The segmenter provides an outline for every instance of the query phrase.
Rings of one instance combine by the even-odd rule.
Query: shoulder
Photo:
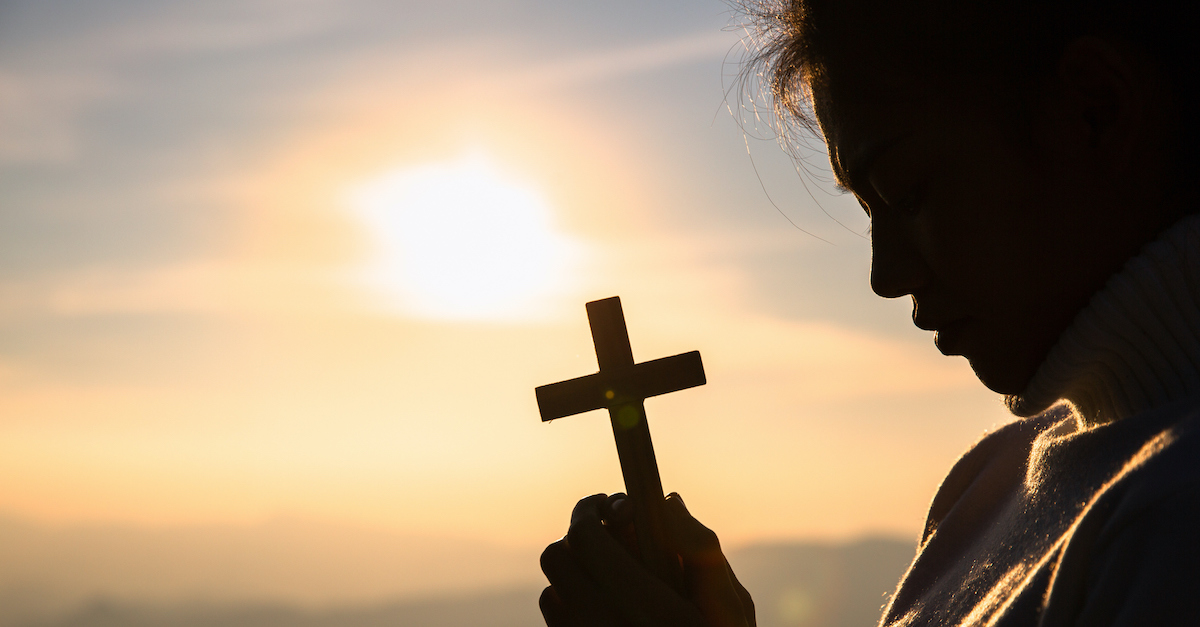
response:
[[[1118,533],[1127,522],[1156,518],[1158,513],[1194,503],[1200,504],[1200,441],[1200,405],[1193,405],[1180,412],[1181,417],[1153,434],[1129,460],[1103,493],[1098,496],[1095,507],[1103,511],[1108,534]],[[1180,515],[1185,511],[1200,514],[1200,508],[1190,509],[1184,508],[1175,512]]]
[[[982,475],[1011,475],[1014,481],[1023,476],[1033,443],[1041,434],[1060,425],[1073,424],[1074,418],[1066,406],[1055,406],[1039,415],[1014,421],[986,434],[969,449],[953,466],[939,487],[931,504],[922,539],[926,539],[967,490],[977,483]]]
[[[1148,439],[1120,472],[1099,492],[1075,525],[1058,566],[1054,590],[1048,599],[1047,614],[1069,616],[1074,624],[1103,625],[1200,625],[1200,605],[1194,602],[1200,592],[1200,478],[1200,413],[1194,405],[1185,411],[1175,408],[1180,418]]]
[[[1069,580],[1073,571],[1083,584],[1078,624],[1101,625],[1200,625],[1200,605],[1194,601],[1200,594],[1200,498],[1200,436],[1193,427],[1185,438],[1163,443],[1157,450],[1144,449],[1151,456],[1139,467],[1126,475],[1112,491],[1096,500],[1090,513],[1079,524],[1059,568],[1059,579]]]
[[[1107,539],[1088,571],[1089,586],[1078,624],[1099,625],[1200,625],[1200,604],[1196,603],[1200,588],[1200,538],[1200,483],[1190,483],[1164,497],[1123,522],[1119,531]]]

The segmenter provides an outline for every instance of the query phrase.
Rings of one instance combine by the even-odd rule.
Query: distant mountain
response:
[[[312,611],[277,605],[259,604],[188,604],[173,606],[160,606],[94,601],[57,620],[24,624],[29,627],[531,627],[542,623],[536,600],[541,588],[529,588],[463,596],[448,596],[416,601]]]
[[[14,615],[0,622],[5,627],[384,627],[512,627],[541,625],[536,601],[541,585],[518,585],[486,592],[429,595],[390,602],[340,603],[318,610],[291,603],[259,603],[215,599],[207,602],[166,602],[142,599],[106,600],[102,597],[73,605],[73,609],[22,619]],[[870,627],[878,621],[881,607],[914,553],[913,542],[891,539],[869,539],[843,544],[803,543],[760,544],[731,551],[730,563],[755,597],[759,627]],[[9,607],[4,596],[0,593],[0,607]],[[7,601],[17,600],[9,593]]]
[[[824,544],[810,543],[753,545],[735,550],[728,557],[738,578],[754,597],[758,627],[871,627],[878,622],[884,605],[915,554],[915,541],[875,538],[844,544]]]
[[[462,539],[410,536],[387,531],[282,518],[248,526],[141,527],[122,525],[51,526],[0,515],[0,627],[10,627],[62,615],[97,599],[120,600],[116,608],[143,607],[176,608],[199,600],[214,608],[263,604],[300,610],[334,607],[375,607],[394,599],[434,597],[445,594],[532,587],[541,579],[536,548],[500,547]]]

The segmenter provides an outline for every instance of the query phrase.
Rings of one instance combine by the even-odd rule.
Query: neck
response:
[[[1010,409],[1019,416],[1033,416],[1061,400],[1070,404],[1084,424],[1097,424],[1113,421],[1191,397],[1200,396],[1200,214],[1182,218],[1125,265],[1083,309],[1061,337],[1023,392],[1006,399]]]

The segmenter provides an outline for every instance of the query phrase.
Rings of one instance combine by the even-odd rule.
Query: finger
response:
[[[599,520],[600,516],[599,513],[609,499],[608,494],[599,493],[584,498],[578,501],[571,513],[571,523],[573,526],[578,519],[594,516]]]
[[[603,494],[598,494],[581,499],[572,511],[571,522],[566,538],[567,542],[574,550],[574,556],[582,567],[597,581],[603,583],[611,579],[611,568],[637,567],[637,562],[628,554],[613,550],[616,542],[601,518],[612,499]]]
[[[633,518],[633,504],[623,492],[609,495],[600,511],[603,524],[613,538],[624,547],[626,551],[635,556],[639,556],[639,551]]]
[[[736,579],[723,554],[716,534],[702,524],[690,514],[679,495],[674,493],[667,497],[668,522],[673,529],[672,537],[677,544],[675,548],[683,563],[690,596],[711,624],[737,626],[753,625],[753,607],[748,594]]]
[[[572,619],[569,611],[555,590],[552,586],[547,586],[542,592],[539,598],[539,606],[547,627],[574,627],[574,622]]]
[[[739,581],[726,560],[726,565],[729,578],[735,587],[735,591],[740,601],[743,612],[746,616],[748,625],[756,625],[755,606],[752,598],[749,592]]]
[[[710,548],[720,555],[720,560],[724,565],[729,579],[744,608],[748,611],[749,617],[753,619],[753,601],[750,594],[737,578],[720,548],[719,541],[714,533],[709,530],[690,514],[685,502],[678,493],[673,493],[667,497],[668,501],[678,501],[677,505],[682,506],[683,514],[706,533],[711,534],[712,544]],[[715,566],[715,554],[706,557],[712,560]],[[691,559],[695,560],[697,556],[693,555]],[[754,624],[753,620],[749,624]]]
[[[678,545],[674,547],[684,561],[692,566],[715,569],[726,567],[725,560],[716,534],[691,515],[681,497],[676,492],[667,497],[667,509],[673,533],[673,540]]]
[[[605,624],[604,619],[611,618],[603,593],[578,565],[565,538],[550,545],[541,554],[541,567],[553,589],[553,598],[557,600],[559,606],[552,610],[555,620],[566,620],[566,625],[575,626],[597,626]],[[543,614],[549,626],[551,620],[543,605]],[[540,603],[544,601],[550,603],[544,590]]]
[[[593,527],[600,527],[604,525],[602,514],[609,509],[608,504],[611,497],[601,493],[586,497],[577,502],[572,511],[569,529],[566,539],[570,540],[572,535],[580,535],[580,529],[586,528],[589,534]],[[574,545],[577,549],[582,547],[581,542],[586,543],[587,538],[578,538]]]
[[[630,554],[623,550],[604,527],[601,518],[601,511],[607,499],[602,495],[595,495],[581,500],[573,510],[571,523],[566,539],[579,565],[595,580],[608,588],[610,592],[619,593],[624,591],[611,588],[622,587],[620,583],[632,574],[636,579],[641,568]]]
[[[622,527],[633,523],[633,511],[632,504],[625,493],[615,493],[608,496],[601,511],[601,517],[604,524],[608,525]]]
[[[652,575],[613,539],[601,523],[600,512],[603,501],[593,496],[580,501],[573,513],[571,526],[566,538],[572,555],[591,579],[597,583],[609,605],[629,623],[638,625],[667,624],[699,624],[699,614],[695,607],[680,597],[669,586]],[[679,623],[680,616],[687,616],[693,623]]]
[[[601,518],[601,511],[607,499],[600,495],[595,495],[581,500],[573,510],[571,523],[566,539],[580,565],[598,582],[614,584],[621,588],[625,579],[631,575],[636,579],[648,576],[634,558],[621,548],[604,527]],[[624,590],[611,590],[615,592],[624,592]]]

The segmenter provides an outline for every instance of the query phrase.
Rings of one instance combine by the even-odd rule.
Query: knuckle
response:
[[[606,495],[602,494],[596,494],[580,500],[572,510],[570,522],[570,527],[574,529],[579,523],[594,519],[599,520],[600,510],[606,499]]]
[[[569,549],[561,540],[547,546],[540,555],[539,562],[542,570],[547,576],[566,560]]]
[[[697,530],[696,541],[698,548],[704,551],[713,551],[720,552],[720,542],[716,533],[704,526]]]
[[[557,595],[552,586],[548,586],[544,588],[539,597],[539,606],[544,613],[549,609],[553,610],[559,602]]]
[[[542,614],[547,627],[565,627],[570,623],[563,603],[556,590],[552,587],[546,587],[542,592],[539,598],[539,608]]]
[[[698,525],[689,530],[680,552],[685,560],[698,566],[715,567],[725,563],[719,540],[716,534],[705,527]]]
[[[581,523],[571,524],[568,530],[565,540],[569,545],[577,547],[587,547],[590,543],[590,535],[587,526]]]
[[[583,498],[578,501],[575,506],[576,510],[583,509],[594,509],[601,503],[605,502],[609,495],[602,493],[597,493]]]
[[[606,504],[610,507],[617,501],[625,500],[628,498],[626,494],[621,492],[617,492],[610,495],[606,498]]]

